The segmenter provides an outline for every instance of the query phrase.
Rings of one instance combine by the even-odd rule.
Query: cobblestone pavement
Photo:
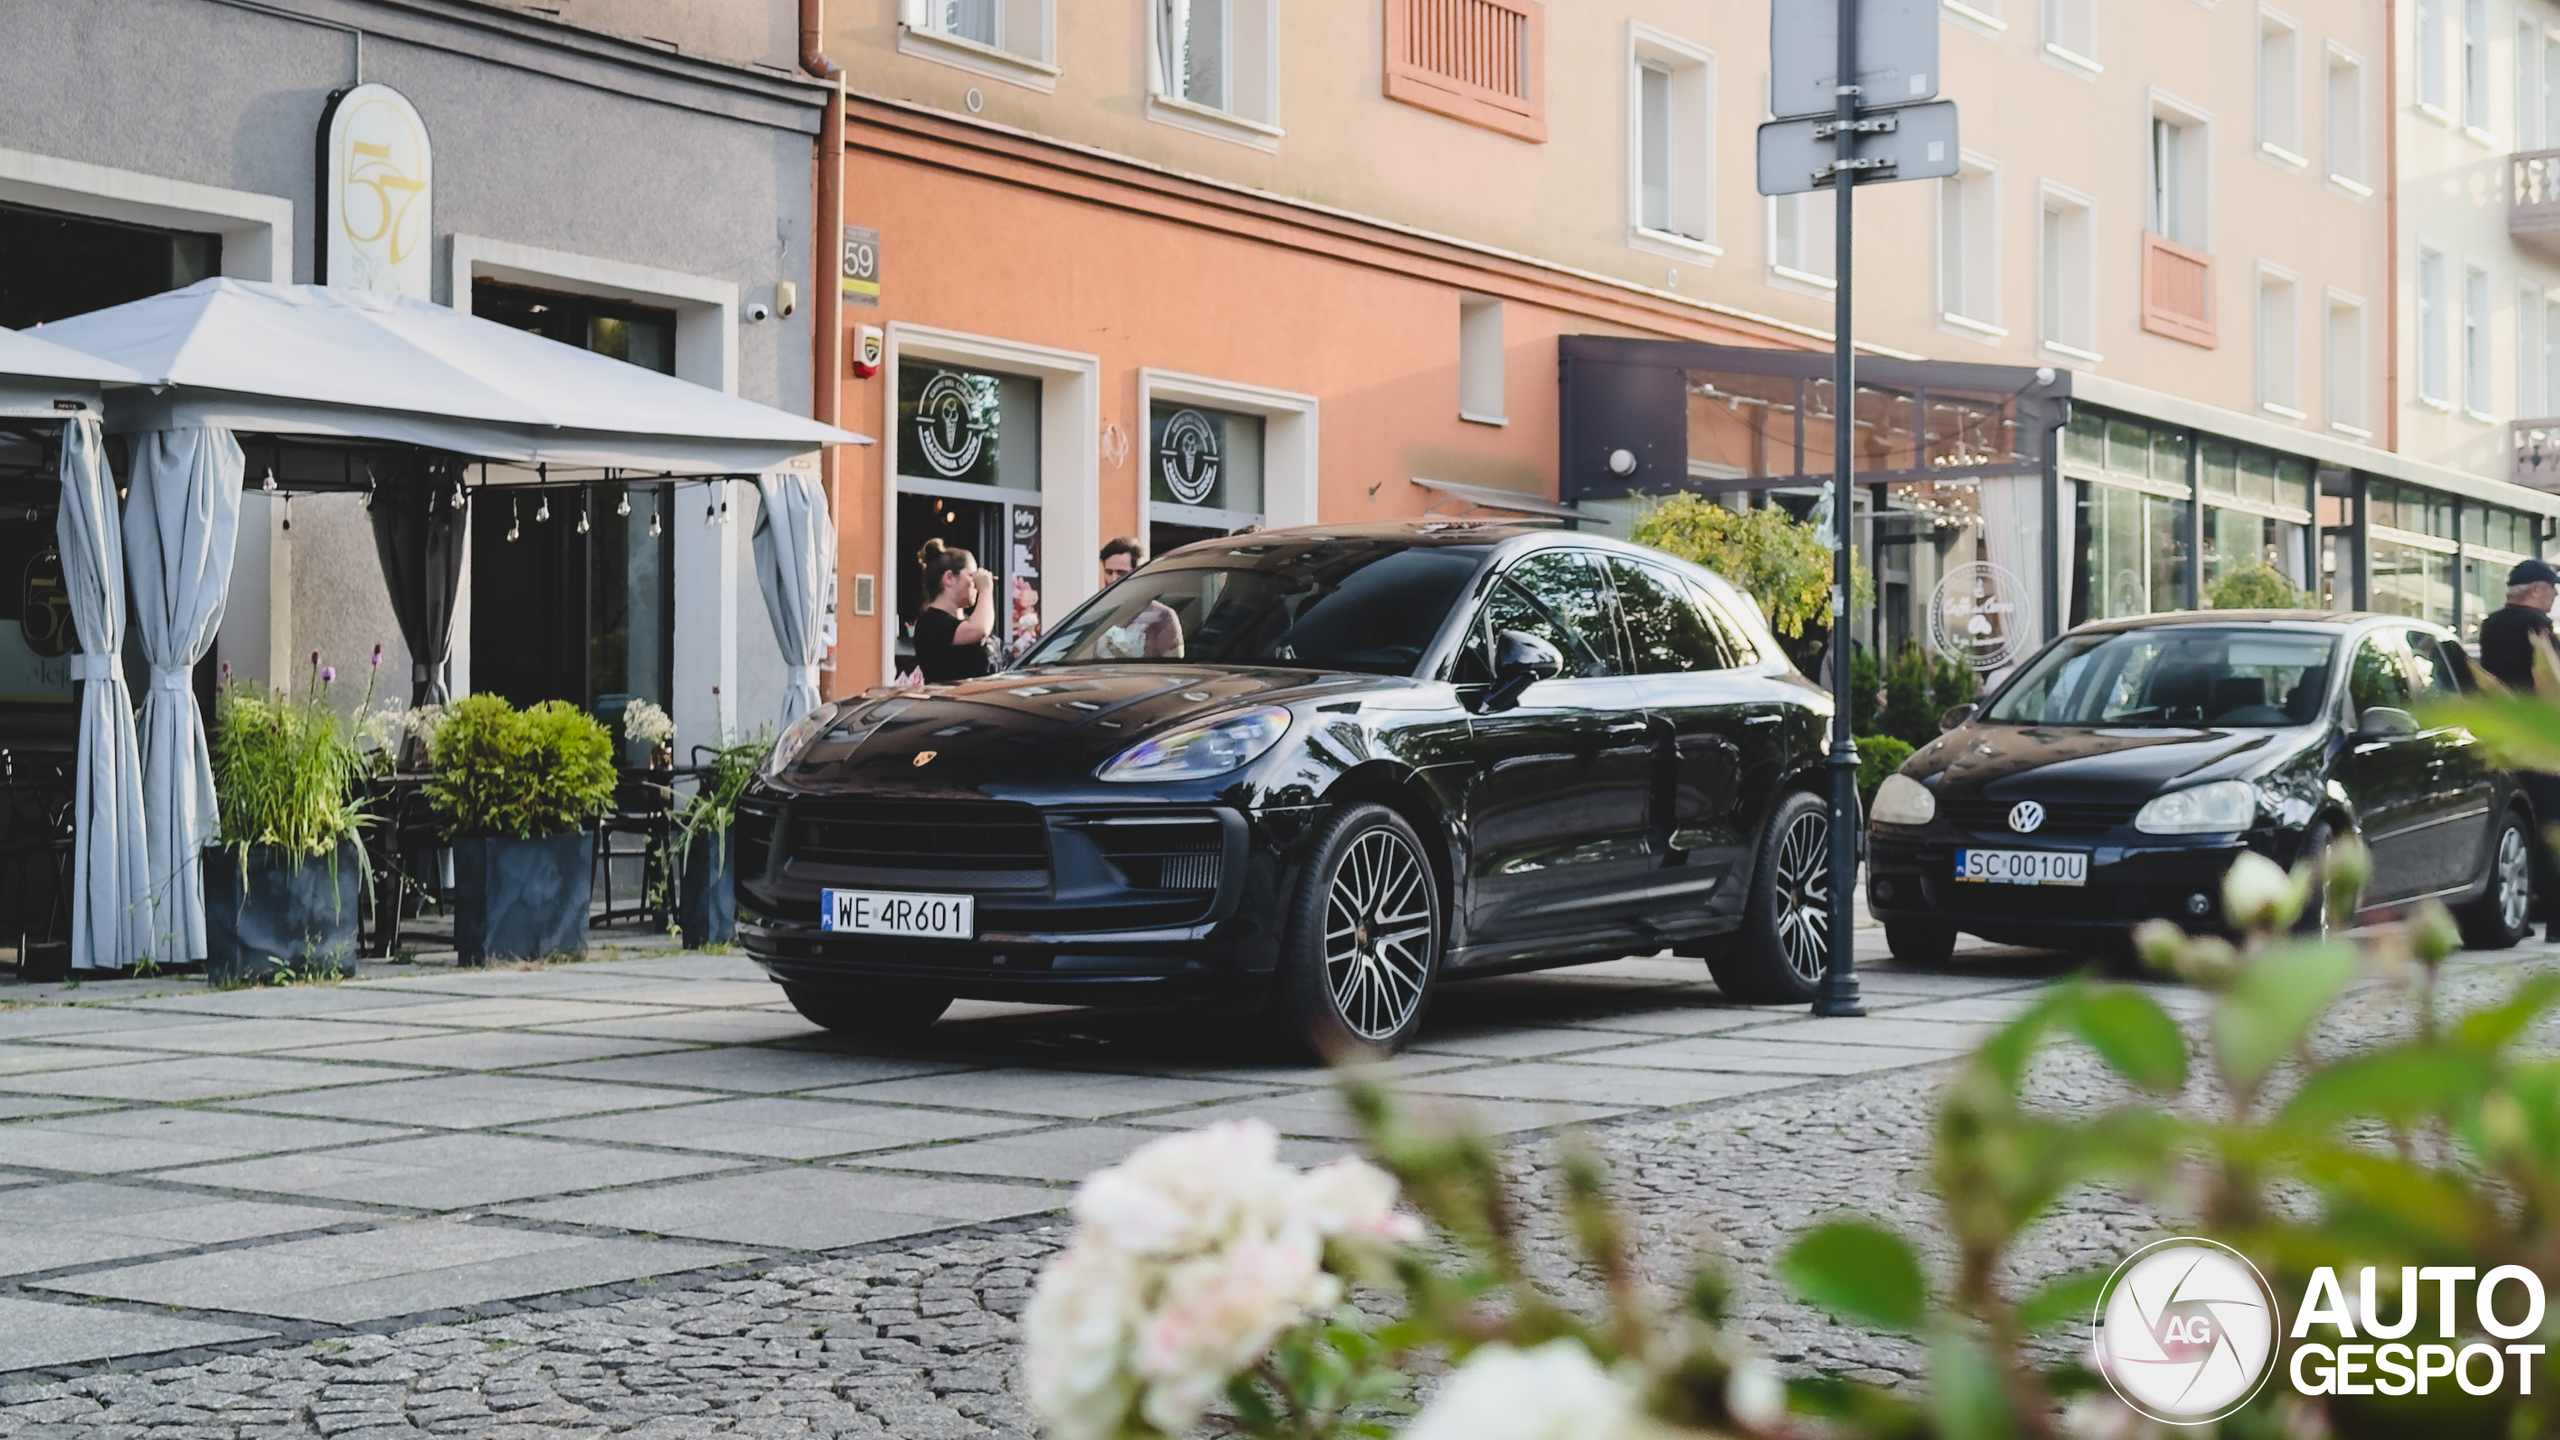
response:
[[[1032,1435],[1015,1387],[1015,1324],[1073,1181],[1163,1130],[1248,1112],[1271,1119],[1303,1161],[1339,1151],[1344,1127],[1317,1073],[1271,1062],[1222,1026],[1022,1007],[962,1006],[919,1049],[860,1052],[810,1032],[734,959],[655,956],[543,970],[396,974],[337,986],[223,994],[121,981],[0,1018],[0,1436],[321,1436]],[[1917,1372],[1908,1348],[1843,1327],[1782,1295],[1766,1269],[1791,1232],[1844,1204],[1926,1231],[1933,1214],[1920,1175],[1932,1090],[1945,1064],[2070,964],[2061,957],[1977,950],[1941,972],[1869,971],[1870,1018],[1835,1022],[1723,1005],[1695,963],[1656,957],[1453,988],[1401,1073],[1418,1102],[1456,1104],[1518,1140],[1533,1188],[1549,1162],[1548,1127],[1577,1120],[1600,1145],[1637,1219],[1648,1266],[1667,1286],[1701,1250],[1728,1258],[1746,1327],[1783,1363],[1893,1378]],[[2077,1196],[2023,1263],[2036,1272],[2109,1262],[2157,1224],[2119,1196]],[[2061,1050],[2039,1072],[2040,1093],[2055,1105],[2097,1104],[2111,1093],[2092,1061]],[[2351,1045],[2399,1024],[2395,997],[2368,991],[2349,1001],[2330,1040]],[[2537,946],[2465,966],[2459,984],[2483,988],[2560,955]],[[2163,1001],[2192,1014],[2198,997],[2164,986]]]

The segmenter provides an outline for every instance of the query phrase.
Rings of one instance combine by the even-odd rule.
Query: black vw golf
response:
[[[1869,899],[1898,959],[1943,960],[1959,930],[2003,942],[2070,946],[2161,916],[2201,929],[2219,923],[2220,877],[2241,849],[2288,864],[2349,833],[2369,846],[2375,874],[2364,903],[2382,911],[2436,896],[2454,908],[2468,945],[2510,946],[2526,933],[2535,818],[2522,792],[2463,728],[2428,724],[2417,713],[2465,684],[2469,668],[2449,631],[2401,617],[2293,612],[2193,612],[2098,623],[2072,630],[2038,654],[1981,705],[1950,712],[1948,729],[1882,784],[1871,807]]]
[[[1607,539],[1504,525],[1415,523],[1273,531],[1195,544],[1156,561],[1066,616],[1016,670],[975,681],[833,703],[791,727],[740,808],[737,892],[742,942],[807,1017],[829,1028],[882,1035],[931,1023],[955,997],[1122,1004],[1196,996],[1259,1011],[1287,1036],[1326,1051],[1348,1044],[1391,1050],[1413,1036],[1438,981],[1675,948],[1704,957],[1728,995],[1757,1002],[1807,999],[1826,961],[1828,809],[1817,796],[1831,706],[1785,659],[1752,602],[1697,567]]]

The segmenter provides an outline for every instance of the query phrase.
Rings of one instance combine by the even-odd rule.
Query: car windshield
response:
[[[2305,724],[2315,720],[2332,671],[2337,640],[2326,634],[2265,628],[2178,626],[2064,638],[1995,699],[1985,718],[2000,723],[2122,727],[2175,726],[2278,727]]]
[[[1026,659],[1025,665],[1092,663],[1238,663],[1409,675],[1480,567],[1481,555],[1468,550],[1328,542],[1274,551],[1268,544],[1249,544],[1145,569],[1096,596],[1059,625]]]

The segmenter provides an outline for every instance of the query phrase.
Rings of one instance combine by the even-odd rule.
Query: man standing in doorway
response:
[[[1107,541],[1100,553],[1100,567],[1102,584],[1106,588],[1126,578],[1142,560],[1140,543],[1133,537],[1120,537]]]
[[[2549,611],[2560,592],[2560,570],[2539,559],[2528,559],[2515,566],[2508,578],[2507,605],[2483,619],[2479,633],[2480,668],[2513,691],[2530,694],[2535,687],[2534,656],[2539,645],[2547,643],[2554,627]],[[2544,831],[2544,842],[2535,846],[2534,891],[2543,908],[2547,940],[2560,940],[2560,866],[2555,866],[2548,837],[2553,827],[2560,826],[2560,776],[2528,772],[2519,777]]]

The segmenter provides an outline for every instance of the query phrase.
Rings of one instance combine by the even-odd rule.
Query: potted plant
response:
[[[496,694],[473,694],[447,706],[434,729],[426,794],[450,835],[455,877],[454,902],[456,947],[461,965],[482,966],[491,958],[528,959],[581,954],[586,950],[594,836],[589,826],[611,806],[616,780],[610,736],[601,724],[564,701],[543,701],[519,712]]]
[[[365,817],[352,785],[364,761],[356,729],[336,713],[327,696],[334,672],[314,666],[313,684],[301,699],[260,684],[226,682],[217,694],[209,758],[218,796],[216,844],[205,853],[207,976],[215,984],[342,975],[351,968],[356,949],[359,904],[365,871],[356,835]]]
[[[689,950],[729,944],[736,928],[735,852],[730,840],[740,798],[772,747],[769,735],[761,735],[714,750],[695,795],[689,798],[676,816],[676,847],[679,857],[676,913],[682,941]]]

